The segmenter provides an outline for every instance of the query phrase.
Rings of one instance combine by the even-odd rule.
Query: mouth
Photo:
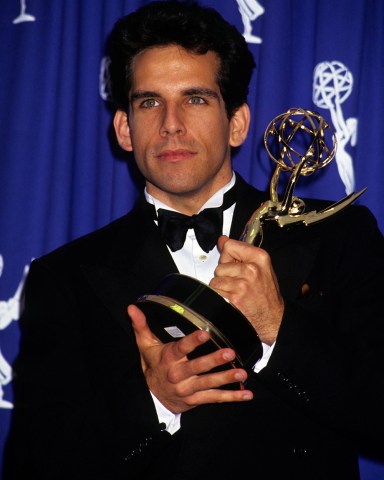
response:
[[[170,150],[165,150],[161,152],[157,155],[156,156],[157,159],[168,162],[176,162],[181,160],[185,160],[191,158],[195,155],[196,155],[196,152],[186,149],[173,149],[175,150],[168,149]]]

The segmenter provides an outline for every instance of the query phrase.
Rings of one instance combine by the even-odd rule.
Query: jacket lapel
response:
[[[144,199],[141,199],[131,213],[127,215],[121,225],[117,228],[109,245],[105,261],[81,265],[81,269],[93,290],[128,335],[134,334],[127,316],[127,306],[136,301],[138,297],[153,290],[165,275],[177,272],[176,266],[164,243],[160,237]]]
[[[308,281],[309,276],[314,266],[316,257],[321,243],[319,238],[307,238],[307,232],[302,229],[291,235],[291,232],[286,232],[278,227],[282,237],[286,237],[279,245],[269,248],[267,240],[264,247],[268,251],[269,251],[274,269],[278,280],[281,293],[285,299],[295,300],[303,294],[303,287]],[[291,237],[297,237],[296,241]]]
[[[301,226],[290,229],[281,228],[273,223],[264,227],[264,240],[261,247],[270,254],[273,266],[278,280],[281,293],[286,299],[294,299],[301,295],[301,291],[314,265],[315,259],[320,246],[320,239],[314,235],[310,227]],[[248,185],[242,178],[237,175],[236,205],[231,230],[231,238],[239,239],[252,213],[268,198],[267,192],[261,192]]]

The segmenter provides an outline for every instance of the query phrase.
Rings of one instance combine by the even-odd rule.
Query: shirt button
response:
[[[201,255],[198,257],[201,262],[205,262],[207,259],[207,255]]]
[[[307,449],[304,447],[294,447],[293,450],[294,455],[301,457],[305,456],[309,453]]]

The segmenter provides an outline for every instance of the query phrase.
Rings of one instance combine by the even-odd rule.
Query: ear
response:
[[[235,111],[230,120],[230,125],[229,144],[233,147],[237,147],[241,145],[245,140],[247,136],[249,128],[250,122],[250,110],[248,105],[245,103]]]
[[[119,144],[121,148],[127,151],[132,151],[133,149],[130,131],[130,128],[128,122],[127,113],[121,110],[117,110],[115,114],[113,123],[117,139]]]

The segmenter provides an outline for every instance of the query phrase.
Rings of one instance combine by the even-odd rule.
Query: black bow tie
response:
[[[223,211],[229,208],[235,201],[234,187],[224,195],[223,205],[216,208],[209,208],[205,209],[196,215],[189,216],[173,211],[162,209],[158,209],[158,224],[162,237],[173,252],[179,250],[183,247],[188,229],[194,228],[197,241],[203,250],[208,253],[216,245],[218,237],[222,234],[223,215]]]

